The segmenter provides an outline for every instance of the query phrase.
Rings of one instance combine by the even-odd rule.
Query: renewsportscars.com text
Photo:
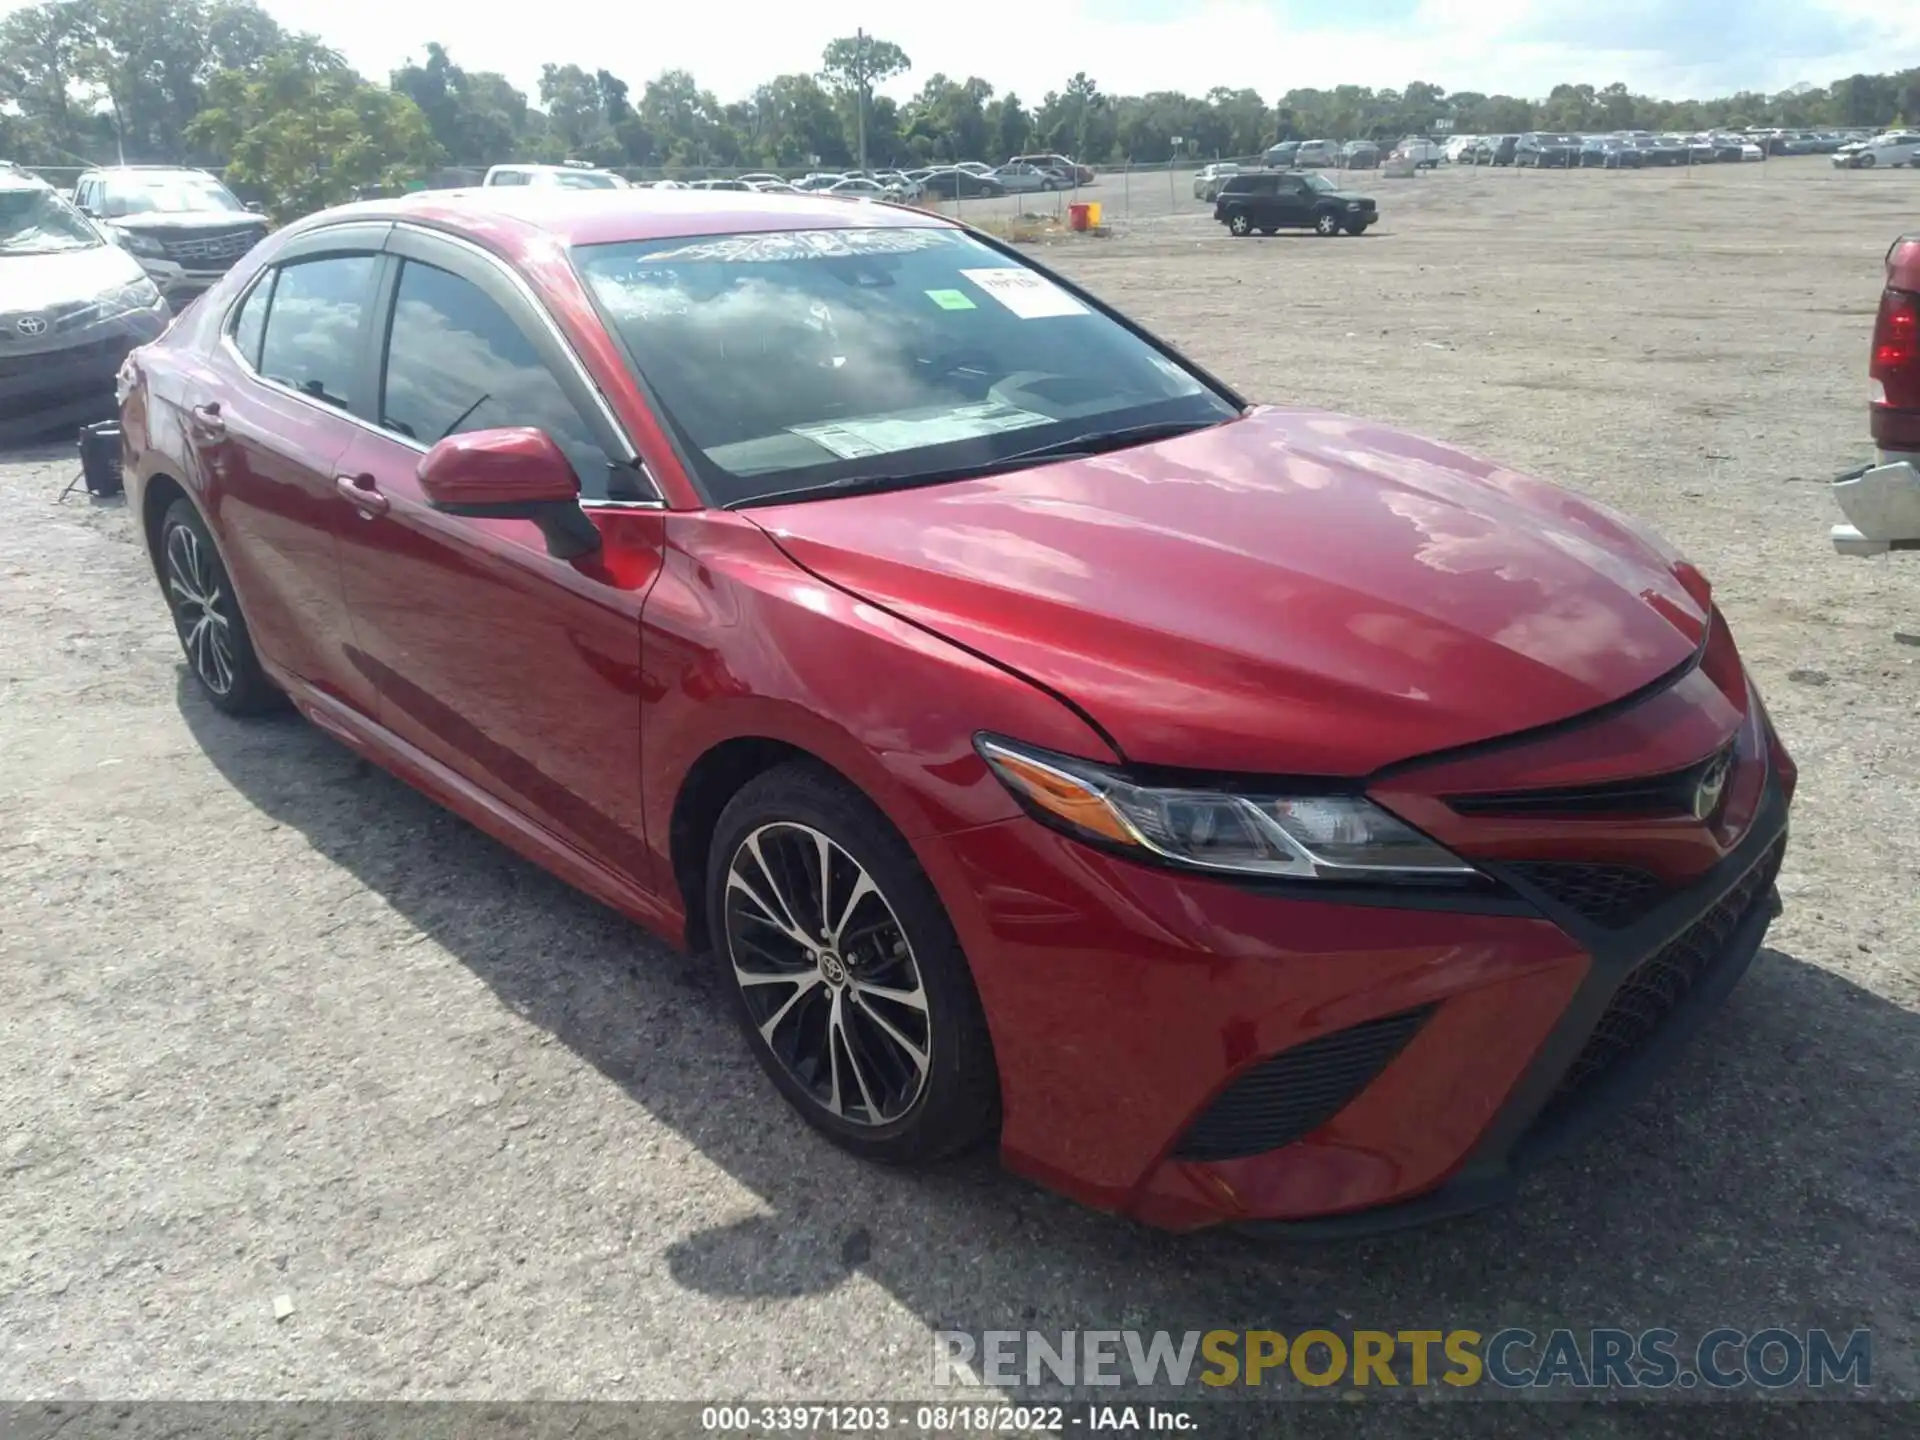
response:
[[[1173,1332],[1132,1330],[935,1332],[932,1380],[936,1385],[1200,1387],[1200,1393],[1231,1387],[1482,1387],[1531,1392],[1556,1389],[1630,1391],[1679,1389],[1864,1390],[1872,1384],[1872,1336],[1862,1328],[1843,1334],[1775,1326],[1751,1331],[1721,1326],[1687,1339],[1674,1329],[1562,1328],[1539,1332],[1523,1328],[1367,1330],[1225,1330]]]

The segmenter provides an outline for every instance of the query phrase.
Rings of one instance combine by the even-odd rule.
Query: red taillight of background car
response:
[[[1890,288],[1883,293],[1874,331],[1870,369],[1872,388],[1871,424],[1874,441],[1883,450],[1920,450],[1920,293]],[[1920,242],[1908,242],[1918,252]]]

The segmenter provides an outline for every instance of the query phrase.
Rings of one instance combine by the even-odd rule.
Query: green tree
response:
[[[897,44],[862,34],[830,41],[823,52],[820,76],[828,88],[849,99],[854,113],[854,148],[859,169],[867,169],[867,124],[874,86],[911,69],[911,60]]]
[[[527,97],[496,72],[468,72],[454,62],[444,46],[436,42],[427,44],[424,64],[409,64],[392,73],[391,88],[413,100],[427,120],[438,146],[456,163],[479,165],[525,159],[532,128]]]
[[[282,222],[350,199],[365,188],[397,189],[421,175],[442,157],[424,114],[410,98],[366,81],[312,37],[296,37],[255,67],[219,71],[206,86],[206,106],[189,128],[188,140],[227,156],[226,178],[238,188],[262,195],[270,215]]]

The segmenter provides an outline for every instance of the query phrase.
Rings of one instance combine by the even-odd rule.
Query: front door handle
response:
[[[190,411],[191,429],[195,439],[205,443],[216,443],[226,438],[227,432],[219,401],[193,406]]]
[[[340,475],[335,477],[336,488],[340,495],[359,510],[365,519],[384,514],[390,509],[390,501],[378,490],[376,478],[370,474],[362,473],[354,475]]]

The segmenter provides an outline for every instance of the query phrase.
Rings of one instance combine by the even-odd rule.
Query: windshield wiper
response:
[[[743,497],[727,503],[723,508],[734,509],[798,499],[876,492],[892,488],[946,483],[1004,473],[1055,460],[1073,459],[1182,436],[1225,423],[1225,418],[1162,422],[1085,433],[977,464],[906,475],[868,475]]]

